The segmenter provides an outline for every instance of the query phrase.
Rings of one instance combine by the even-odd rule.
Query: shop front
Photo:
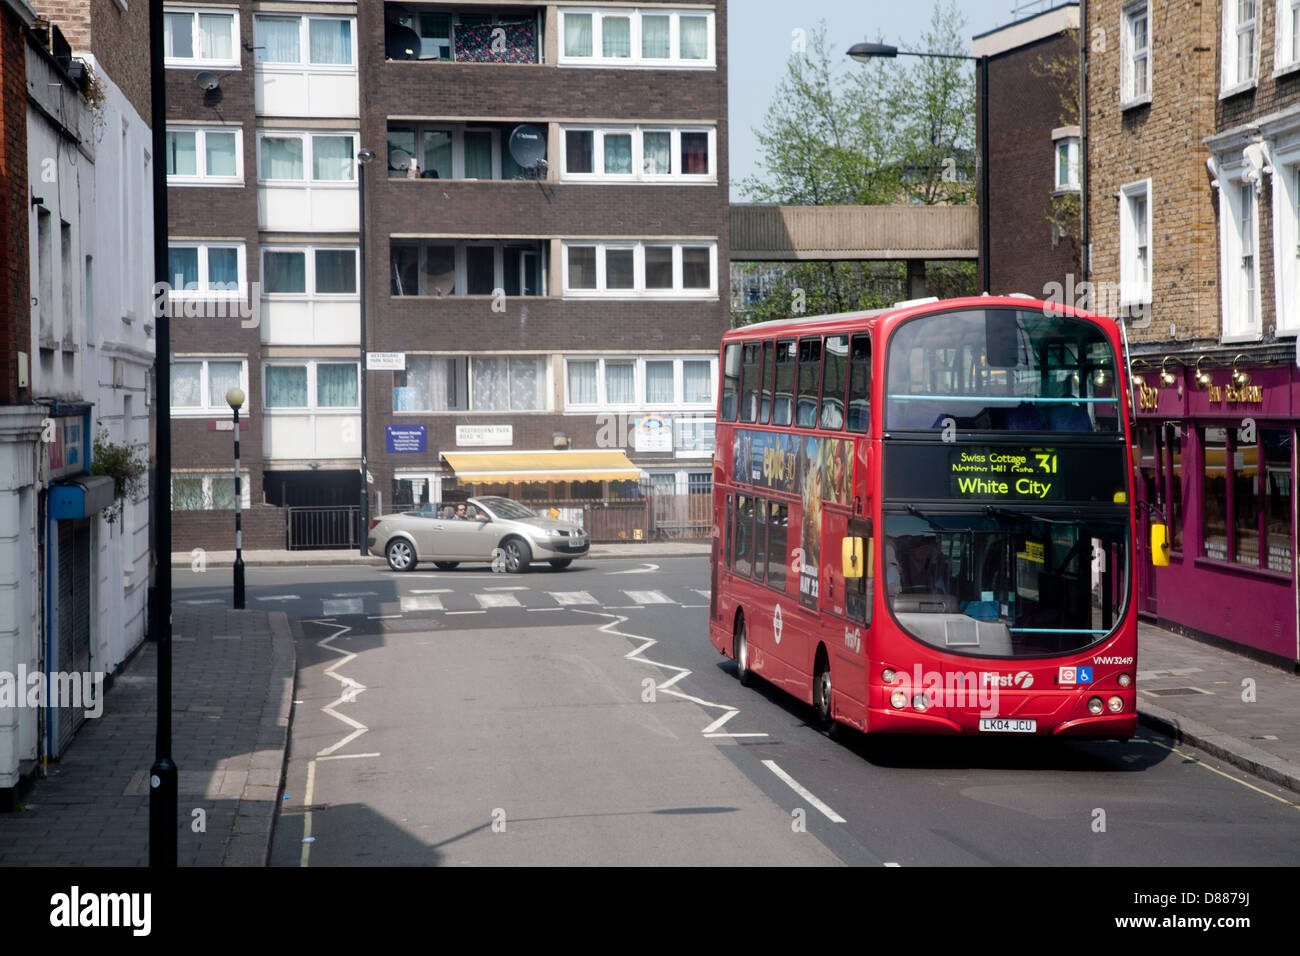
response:
[[[1300,660],[1298,647],[1294,493],[1296,416],[1300,409],[1300,371],[1292,365],[1256,366],[1203,356],[1134,363],[1137,418],[1135,457],[1138,521],[1136,600],[1140,614],[1282,661]],[[1154,568],[1149,556],[1150,524],[1163,520],[1169,527],[1169,566]]]

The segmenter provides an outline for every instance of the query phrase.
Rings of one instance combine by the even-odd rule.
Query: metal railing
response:
[[[295,506],[286,508],[286,549],[293,550],[359,548],[360,542],[359,531],[360,509],[358,505],[340,506]]]

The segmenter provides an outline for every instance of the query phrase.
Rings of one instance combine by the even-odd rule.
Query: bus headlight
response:
[[[892,668],[888,668],[883,671],[881,676],[883,681],[887,684],[893,684],[897,676],[895,671]]]
[[[1113,713],[1119,713],[1123,708],[1124,704],[1122,699],[1118,696],[1110,696],[1107,701],[1107,708]]]
[[[1103,703],[1101,697],[1094,697],[1089,699],[1087,707],[1091,714],[1098,715],[1102,713],[1103,709]]]
[[[891,705],[896,709],[902,709],[906,707],[907,699],[906,694],[902,691],[895,691],[890,698]]]
[[[923,712],[928,709],[928,702],[924,694],[915,694],[912,703],[914,708],[918,711]]]
[[[1126,673],[1122,673],[1117,677],[1117,682],[1121,688],[1126,688],[1132,685],[1132,676]]]

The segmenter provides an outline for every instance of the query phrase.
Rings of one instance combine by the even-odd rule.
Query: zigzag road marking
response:
[[[336,631],[318,643],[318,647],[327,649],[342,656],[324,671],[326,675],[340,682],[343,687],[343,691],[340,697],[321,708],[322,711],[352,728],[352,732],[333,744],[319,751],[316,756],[323,757],[332,754],[368,731],[368,727],[350,717],[335,710],[336,706],[345,703],[354,703],[358,695],[367,689],[364,685],[352,678],[336,673],[337,669],[357,658],[357,654],[334,647],[331,642],[353,629],[342,624],[335,624]],[[327,623],[320,621],[313,621],[309,623]]]
[[[657,690],[695,703],[705,707],[722,710],[724,715],[700,730],[703,735],[711,737],[768,737],[767,733],[753,733],[733,734],[716,731],[740,710],[736,707],[709,701],[674,689],[672,685],[693,673],[690,669],[652,660],[643,656],[643,652],[660,642],[655,639],[618,630],[618,626],[629,620],[624,616],[572,608],[576,613],[615,618],[611,622],[598,628],[601,632],[644,642],[625,655],[625,659],[678,672],[675,676],[655,686]]]

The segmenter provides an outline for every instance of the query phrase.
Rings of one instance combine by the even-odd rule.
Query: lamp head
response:
[[[226,400],[232,409],[236,411],[244,404],[246,397],[244,391],[237,386],[229,389],[226,394]]]
[[[863,42],[855,44],[848,49],[848,56],[857,61],[865,63],[874,58],[895,58],[898,54],[898,47],[880,43]]]
[[[375,158],[376,154],[374,150],[367,148],[365,148],[358,151],[357,156],[358,161],[364,164],[368,164]]]

